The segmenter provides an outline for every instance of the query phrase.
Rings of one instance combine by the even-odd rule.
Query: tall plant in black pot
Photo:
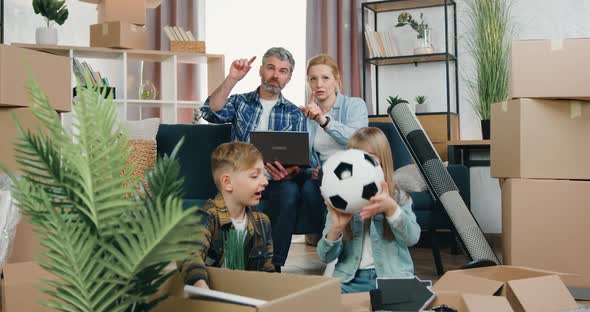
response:
[[[474,59],[475,67],[467,81],[468,90],[470,94],[470,100],[481,121],[483,139],[490,139],[490,113],[492,104],[508,100],[509,60],[510,50],[513,31],[510,21],[511,0],[468,0],[467,5],[467,13],[470,29],[466,36],[468,49]]]

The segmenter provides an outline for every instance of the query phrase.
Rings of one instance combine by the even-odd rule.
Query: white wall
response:
[[[306,1],[300,0],[258,0],[254,1],[234,0],[215,0],[206,2],[206,40],[208,53],[219,53],[225,55],[226,74],[233,60],[240,58],[249,58],[253,56],[257,56],[252,69],[244,79],[237,84],[232,93],[240,93],[253,91],[261,83],[258,71],[262,61],[262,56],[269,47],[282,46],[291,52],[295,60],[295,67],[292,79],[283,91],[284,96],[297,105],[304,105],[305,79],[305,65]]]

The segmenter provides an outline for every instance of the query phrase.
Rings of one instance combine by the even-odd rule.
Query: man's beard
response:
[[[261,85],[264,90],[272,94],[279,94],[281,91],[283,87],[277,80],[272,80],[272,79],[265,82],[261,82],[263,83]],[[274,82],[279,86],[275,87],[274,87],[269,84],[271,82]]]

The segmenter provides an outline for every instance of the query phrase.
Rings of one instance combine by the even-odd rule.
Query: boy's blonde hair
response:
[[[223,143],[217,147],[212,154],[211,159],[211,166],[213,178],[218,188],[219,179],[223,173],[247,170],[255,166],[256,162],[263,159],[259,150],[253,144],[235,141],[237,142]]]
[[[393,156],[388,139],[380,129],[375,127],[364,127],[355,131],[349,140],[347,147],[362,150],[366,152],[371,150],[377,158],[378,157],[384,173],[384,178],[389,188],[389,193],[393,198],[395,195],[395,183],[393,179],[393,174],[394,170],[393,165]],[[388,222],[383,222],[383,230],[384,238],[388,240],[393,240],[393,233]],[[344,239],[349,240],[352,235],[352,230],[349,223],[344,232]]]

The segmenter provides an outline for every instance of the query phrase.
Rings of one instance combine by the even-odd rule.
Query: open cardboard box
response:
[[[430,308],[436,307],[444,304],[460,312],[513,312],[513,310],[505,297],[475,294],[463,293],[444,291],[438,291],[434,300],[430,306]]]
[[[559,311],[576,308],[576,303],[566,287],[556,273],[523,267],[505,266],[494,266],[465,270],[447,271],[433,287],[436,294],[442,291],[451,291],[466,294],[497,295],[505,297],[515,312]]]
[[[444,304],[460,312],[513,312],[512,308],[505,297],[463,293],[448,291],[437,291],[434,300],[428,307],[430,309]],[[368,312],[372,311],[370,300],[370,296],[368,292],[344,294],[342,294],[342,311],[349,312]]]
[[[316,311],[342,311],[339,279],[316,276],[309,276],[280,273],[271,273],[251,271],[240,271],[208,267],[209,285],[211,289],[267,301],[267,303],[257,307],[245,306],[236,304],[213,301],[182,298],[184,284],[180,274],[176,275],[163,287],[163,291],[168,291],[173,295],[156,308],[155,312],[170,311],[206,311],[211,312],[222,311],[226,312],[243,311],[261,311],[268,312],[273,311],[290,312],[303,311],[307,312]]]

